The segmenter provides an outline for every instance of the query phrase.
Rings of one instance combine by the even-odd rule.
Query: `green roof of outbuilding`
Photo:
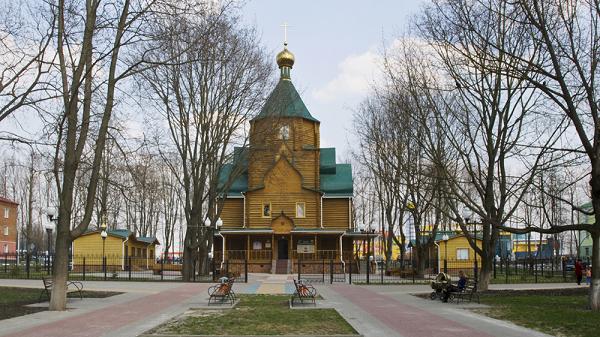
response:
[[[123,238],[128,238],[130,234],[130,231],[126,229],[110,229],[106,231],[110,235],[111,235]]]
[[[353,187],[352,170],[350,164],[335,164],[335,173],[331,174],[320,174],[320,183],[321,191],[328,195],[338,195],[351,196],[353,193]]]
[[[291,81],[287,79],[281,79],[272,92],[258,115],[253,119],[260,119],[268,117],[300,117],[311,121],[318,122],[309,112]]]

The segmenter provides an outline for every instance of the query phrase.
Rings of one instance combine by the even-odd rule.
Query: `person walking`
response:
[[[577,284],[580,285],[582,280],[583,274],[583,266],[581,262],[581,259],[577,259],[576,263],[575,264],[575,273],[577,280]]]
[[[591,266],[587,266],[586,271],[586,283],[587,285],[591,285],[591,283],[592,271]]]

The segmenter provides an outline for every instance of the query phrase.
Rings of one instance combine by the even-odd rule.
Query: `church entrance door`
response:
[[[287,260],[288,258],[288,250],[289,252],[288,239],[286,238],[279,238],[278,241],[278,259],[281,260]]]

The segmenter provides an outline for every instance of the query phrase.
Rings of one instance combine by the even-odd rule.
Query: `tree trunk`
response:
[[[589,304],[592,311],[600,311],[600,267],[600,233],[594,232],[595,233],[590,233],[593,241],[592,254],[592,265],[594,269],[592,271],[592,277],[590,290],[589,295]],[[598,217],[598,215],[595,216]]]
[[[184,252],[183,256],[182,275],[183,281],[189,281],[193,280],[195,263],[197,256],[197,249],[194,249],[195,243],[195,230],[191,228],[188,228],[185,233],[184,246],[183,248]]]
[[[53,268],[53,284],[51,292],[51,296],[49,310],[54,311],[62,311],[66,310],[66,296],[68,272],[69,254],[69,241],[70,231],[68,223],[70,219],[64,218],[65,219],[59,218],[59,226],[57,226],[57,231],[61,231],[63,233],[58,233],[55,245],[55,250]],[[67,222],[66,224],[62,222]]]
[[[477,282],[477,286],[478,290],[484,291],[488,290],[488,287],[491,280],[493,270],[494,250],[488,249],[479,257],[481,261],[481,267],[478,271],[479,273]]]
[[[427,259],[426,258],[426,254],[428,250],[427,246],[418,245],[416,251],[417,260],[416,267],[416,274],[420,277],[424,276],[424,272],[426,264]]]

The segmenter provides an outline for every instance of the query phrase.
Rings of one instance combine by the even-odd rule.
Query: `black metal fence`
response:
[[[295,262],[294,269],[297,273],[297,278],[313,282],[321,282],[325,283],[344,282],[359,284],[427,284],[436,277],[439,272],[445,272],[454,278],[458,278],[459,271],[463,271],[469,278],[477,280],[480,276],[481,260],[426,260],[420,267],[412,260],[398,261],[372,261],[368,262],[364,259],[340,262],[339,260],[301,261]],[[575,274],[564,261],[547,259],[515,260],[506,259],[494,261],[490,283],[552,283],[575,282]]]
[[[174,261],[165,259],[156,259],[147,257],[108,255],[104,256],[94,255],[77,255],[69,257],[69,280],[98,280],[107,281],[111,280],[126,281],[182,281],[183,260]],[[40,279],[44,276],[51,275],[54,261],[54,255],[23,254],[0,254],[0,278],[9,279]],[[222,261],[209,260],[208,264],[198,271],[198,264],[193,264],[192,281],[199,282],[212,282],[223,276],[235,277],[240,282],[247,282],[247,261],[241,260],[220,262]]]

